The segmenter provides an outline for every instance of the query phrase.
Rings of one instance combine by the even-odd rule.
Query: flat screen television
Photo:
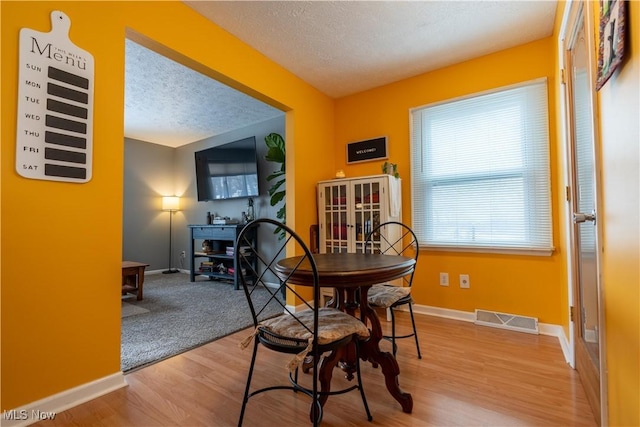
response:
[[[254,197],[259,195],[256,140],[253,136],[244,139],[206,149],[195,153],[195,161],[198,201],[205,201]]]

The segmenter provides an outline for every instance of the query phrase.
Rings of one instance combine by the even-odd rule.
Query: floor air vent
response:
[[[488,326],[511,330],[535,334],[539,334],[538,322],[537,318],[502,313],[476,309],[476,319],[474,323],[478,325]]]

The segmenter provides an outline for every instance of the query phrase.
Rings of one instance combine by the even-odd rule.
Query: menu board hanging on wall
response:
[[[52,11],[51,16],[52,30],[48,34],[26,28],[20,30],[17,134],[16,141],[16,171],[25,178],[80,183],[87,183],[92,177],[94,62],[93,55],[73,44],[69,38],[70,18],[61,11]]]

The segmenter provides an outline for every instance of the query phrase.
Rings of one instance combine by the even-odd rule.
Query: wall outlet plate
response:
[[[440,280],[439,282],[440,286],[449,286],[449,277],[448,273],[444,272],[441,272],[440,275]]]
[[[459,279],[460,288],[470,288],[470,279],[468,274],[460,274]]]

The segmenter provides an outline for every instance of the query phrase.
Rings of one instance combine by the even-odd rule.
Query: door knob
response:
[[[573,213],[573,222],[577,224],[579,223],[583,223],[587,221],[593,222],[595,225],[596,219],[596,213],[594,209],[591,213]]]

